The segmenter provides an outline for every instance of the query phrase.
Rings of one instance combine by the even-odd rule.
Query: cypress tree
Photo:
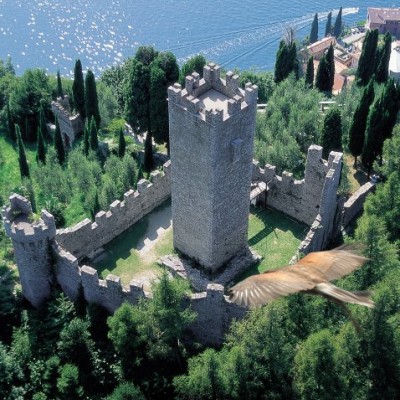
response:
[[[17,137],[16,134],[15,125],[12,119],[9,102],[7,100],[7,119],[8,135],[11,140],[16,141]]]
[[[383,93],[383,99],[384,121],[382,133],[383,140],[387,139],[392,137],[392,132],[397,120],[397,116],[399,109],[399,91],[397,90],[393,79],[389,79],[385,85]],[[383,142],[382,147],[383,149]]]
[[[384,37],[384,41],[383,45],[377,53],[379,56],[376,60],[376,65],[375,78],[378,83],[383,83],[388,80],[389,72],[389,63],[391,51],[391,47],[392,39],[391,35],[388,31]]]
[[[41,104],[39,112],[39,126],[42,133],[45,137],[48,133],[47,126],[45,116],[43,105]]]
[[[314,83],[314,60],[312,56],[308,59],[307,66],[305,78],[305,83],[307,87],[312,88]]]
[[[64,99],[64,96],[63,91],[61,78],[59,69],[57,72],[57,98],[62,97],[60,98]]]
[[[37,152],[36,159],[37,163],[42,162],[40,163],[46,164],[46,148],[43,136],[42,131],[40,127],[38,127],[37,134]]]
[[[333,36],[337,37],[336,38],[340,37],[340,36],[342,32],[342,7],[340,7],[340,9],[336,18],[333,30]]]
[[[335,69],[334,56],[334,49],[332,44],[331,44],[328,50],[326,57],[327,57],[327,61],[329,65],[329,72],[330,76],[329,85],[330,89],[329,89],[331,92],[334,84]]]
[[[361,54],[356,75],[357,79],[357,83],[362,86],[367,85],[373,74],[375,69],[375,63],[376,53],[378,38],[378,31],[379,30],[375,29],[367,32],[365,37]]]
[[[96,152],[97,151],[99,146],[98,139],[98,135],[96,122],[94,117],[93,116],[89,124],[89,141],[90,149]]]
[[[122,158],[124,157],[126,148],[126,142],[124,132],[122,128],[121,128],[119,132],[119,138],[118,155],[121,159]]]
[[[355,168],[357,163],[357,158],[361,153],[364,145],[365,137],[365,133],[369,109],[374,99],[374,83],[372,79],[369,84],[365,88],[359,103],[356,108],[353,117],[349,130],[349,149],[351,153],[355,158],[354,163]]]
[[[89,138],[90,134],[89,129],[89,125],[87,121],[85,124],[84,130],[83,143],[83,152],[86,157],[88,156],[89,152],[90,145],[89,144]]]
[[[284,40],[281,40],[277,53],[276,58],[274,76],[275,82],[278,83],[284,80],[284,64],[287,57],[287,55],[288,51],[287,46]]]
[[[97,89],[94,75],[92,71],[88,70],[85,80],[85,100],[86,116],[89,121],[94,118],[96,123],[96,127],[99,128],[101,120],[98,103]]]
[[[74,80],[72,88],[73,96],[73,100],[75,109],[80,115],[84,120],[86,116],[85,109],[85,95],[84,82],[81,62],[78,58],[75,63],[74,72]]]
[[[315,83],[315,87],[324,92],[330,92],[332,89],[331,85],[330,87],[331,81],[331,76],[330,78],[331,70],[330,65],[325,54],[321,57],[321,58],[318,66]]]
[[[313,21],[311,27],[310,35],[309,40],[310,44],[314,43],[318,41],[318,15],[319,14],[315,13]]]
[[[93,206],[91,212],[92,219],[94,220],[96,215],[101,209],[99,201],[98,191],[96,189],[96,191],[93,202]]]
[[[330,151],[342,151],[342,139],[341,141],[342,133],[342,126],[341,115],[339,109],[334,108],[329,110],[324,119],[324,123],[322,132],[322,136],[323,158],[327,160]]]
[[[278,83],[286,79],[291,72],[295,72],[296,78],[297,80],[298,76],[298,65],[296,45],[294,41],[288,45],[283,39],[280,43],[279,48],[277,52],[275,67],[275,82]]]
[[[325,30],[325,37],[330,36],[332,33],[332,12],[329,12],[327,18],[327,20]]]
[[[154,164],[152,152],[152,135],[147,132],[144,147],[145,145],[144,152],[144,170],[149,173],[152,169]]]
[[[138,169],[137,178],[137,182],[138,182],[145,177],[144,176],[142,165],[140,164]]]
[[[26,155],[23,141],[22,140],[20,129],[18,125],[16,125],[15,128],[17,140],[18,148],[18,157],[20,172],[21,178],[29,178],[30,176],[29,166],[26,157]]]
[[[66,154],[63,140],[58,120],[58,118],[56,118],[55,123],[56,128],[55,131],[54,143],[58,161],[60,165],[64,164],[66,158]]]

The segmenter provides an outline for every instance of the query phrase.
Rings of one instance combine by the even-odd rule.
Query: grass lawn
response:
[[[171,206],[170,200],[168,200],[129,229],[106,245],[104,247],[105,251],[105,256],[91,263],[98,271],[100,276],[104,278],[110,273],[121,277],[122,284],[128,284],[133,279],[140,279],[147,275],[153,277],[160,273],[161,269],[157,263],[158,258],[164,255],[170,254],[174,252],[172,242],[172,230],[169,225],[169,221],[171,217]],[[159,227],[163,228],[161,233],[156,231]]]
[[[358,162],[357,169],[354,168],[354,157],[350,154],[344,152],[344,161],[348,168],[348,173],[347,175],[350,186],[351,193],[353,193],[359,189],[362,185],[368,182],[367,174],[360,167],[361,165],[359,161]]]
[[[106,256],[98,261],[92,262],[93,267],[97,269],[100,276],[104,278],[110,273],[119,276],[124,284],[128,284],[133,279],[139,279],[147,275],[154,278],[162,270],[157,264],[157,259],[161,256],[173,253],[172,236],[172,228],[168,229],[157,238],[155,236],[154,222],[161,220],[166,228],[164,213],[170,213],[170,202],[169,200],[121,235],[105,246]],[[308,231],[308,227],[293,220],[281,213],[271,209],[252,208],[249,218],[249,246],[264,257],[261,263],[248,271],[245,276],[252,275],[287,264],[295,252]],[[147,251],[143,251],[144,238],[156,239],[153,243]],[[154,226],[149,229],[150,225]]]

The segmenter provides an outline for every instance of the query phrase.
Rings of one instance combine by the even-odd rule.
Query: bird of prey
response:
[[[230,300],[240,305],[252,308],[266,304],[280,297],[299,292],[322,295],[338,304],[349,314],[345,303],[351,303],[371,307],[375,305],[369,297],[371,292],[351,292],[340,288],[330,283],[330,281],[343,277],[364,264],[369,259],[357,254],[354,247],[345,245],[332,250],[310,253],[294,264],[252,276],[238,283],[229,289]]]

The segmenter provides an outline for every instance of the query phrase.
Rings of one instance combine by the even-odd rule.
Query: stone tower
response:
[[[45,210],[42,211],[41,218],[35,222],[31,222],[32,210],[30,202],[21,196],[15,194],[10,197],[10,206],[3,209],[2,216],[7,235],[12,239],[24,297],[35,307],[38,307],[50,294],[52,279],[52,264],[50,247],[51,241],[55,238],[56,232],[54,217]]]
[[[196,261],[208,272],[214,272],[235,256],[247,250],[247,238],[253,151],[253,144],[255,129],[256,107],[258,87],[247,83],[245,89],[238,88],[239,77],[231,72],[226,73],[226,79],[220,79],[220,67],[212,63],[204,67],[203,79],[196,72],[186,78],[184,90],[178,83],[168,89],[169,112],[172,198],[172,211],[175,248]]]

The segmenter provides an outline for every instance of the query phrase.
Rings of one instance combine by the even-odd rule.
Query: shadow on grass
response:
[[[161,205],[138,222],[104,246],[105,252],[100,259],[90,262],[97,270],[100,276],[106,270],[112,271],[117,268],[120,264],[129,262],[129,268],[134,272],[136,267],[140,267],[143,262],[137,253],[146,245],[146,239],[153,241],[158,238],[158,234],[157,230],[160,228],[166,229],[170,227],[171,223],[171,201],[167,200]]]
[[[252,206],[249,219],[249,236],[248,243],[250,247],[264,258],[261,262],[253,266],[247,271],[236,279],[237,282],[255,274],[258,274],[270,269],[274,269],[287,264],[292,256],[296,253],[297,248],[306,235],[309,229],[306,225],[295,220],[278,211],[268,208],[265,209]]]

